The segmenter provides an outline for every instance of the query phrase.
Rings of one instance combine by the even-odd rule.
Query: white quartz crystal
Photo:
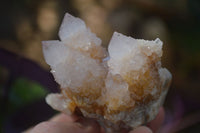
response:
[[[129,102],[131,101],[129,90],[128,91],[129,86],[122,78],[120,75],[116,74],[117,75],[111,75],[113,74],[109,73],[105,81],[105,86],[106,90],[104,96],[105,94],[105,99],[104,99],[106,104],[108,105],[108,109],[111,110],[118,110],[118,109],[121,105],[124,109],[125,104],[127,107],[133,106],[135,104],[133,100],[133,102]],[[127,105],[128,102],[128,106]]]
[[[43,46],[43,51],[44,57],[48,65],[49,64],[51,66],[55,66],[60,63],[61,63],[67,59],[69,51],[67,47],[64,44],[64,43],[57,40],[53,41],[55,40],[51,41],[44,41],[42,42]]]
[[[61,41],[66,42],[65,44],[69,45],[75,48],[80,48],[84,50],[87,50],[92,47],[91,46],[95,44],[95,45],[99,45],[101,44],[101,40],[97,37],[96,36],[96,35],[91,32],[89,28],[87,28],[83,20],[82,20],[71,15],[67,13],[66,13],[60,28],[59,32],[59,36],[61,40]]]
[[[76,36],[81,33],[87,30],[86,26],[84,22],[84,21],[79,18],[77,18],[67,13],[65,15],[59,31],[59,36],[62,41],[66,41],[70,40],[73,36]]]
[[[69,98],[67,98],[60,94],[49,94],[46,98],[46,102],[52,106],[52,108],[56,109],[57,110],[62,111],[64,113],[68,114],[72,114],[72,111],[74,111],[74,110],[70,110],[70,108],[68,108],[72,102]]]
[[[105,78],[106,74],[105,70],[102,64],[99,63],[99,61],[92,58],[86,53],[82,51],[90,49],[88,48],[92,48],[92,45],[99,46],[102,40],[98,39],[95,34],[91,33],[89,29],[87,29],[84,22],[80,19],[74,17],[67,13],[64,19],[60,29],[59,34],[61,41],[57,40],[53,41],[43,41],[43,51],[46,62],[51,66],[52,72],[54,76],[56,81],[61,85],[61,88],[65,88],[69,87],[75,91],[79,91],[80,89],[84,89],[83,86],[87,87],[91,89],[96,89],[96,90],[100,89],[103,81],[102,78]],[[103,57],[105,55],[98,55]]]
[[[154,41],[147,41],[140,39],[135,39],[131,37],[128,37],[119,33],[115,32],[114,32],[108,48],[109,54],[111,59],[108,61],[108,65],[111,70],[111,71],[113,74],[117,74],[126,75],[128,72],[133,71],[137,71],[142,68],[146,64],[148,59],[147,59],[152,53],[157,54],[160,58],[162,54],[162,42],[158,39],[157,39]]]
[[[152,41],[148,41],[141,39],[135,39],[116,32],[113,35],[108,47],[108,53],[101,45],[101,40],[87,28],[84,22],[80,19],[66,13],[66,14],[60,28],[59,35],[61,41],[57,40],[51,41],[42,41],[45,61],[50,65],[52,73],[57,83],[59,83],[62,90],[60,94],[49,94],[46,99],[47,103],[55,109],[63,112],[67,114],[73,114],[76,108],[80,110],[83,116],[96,119],[106,130],[106,132],[118,132],[122,129],[130,129],[146,123],[154,119],[163,103],[169,87],[172,77],[169,71],[165,68],[161,68],[162,45],[164,44],[158,38]]]

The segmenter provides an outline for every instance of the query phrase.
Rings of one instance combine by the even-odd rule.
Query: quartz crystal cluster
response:
[[[169,87],[172,77],[170,73],[166,68],[162,68],[161,65],[162,47],[163,43],[158,38],[152,41],[148,41],[141,39],[136,39],[114,32],[114,33],[108,46],[108,51],[101,46],[101,40],[87,28],[83,20],[66,13],[60,28],[59,33],[60,40],[43,41],[43,51],[46,62],[50,65],[52,73],[56,81],[61,87],[61,94],[49,94],[46,98],[47,103],[53,108],[67,114],[72,114],[77,112],[77,110],[85,117],[94,118],[105,128],[106,132],[117,132],[123,129],[130,129],[146,123],[154,119],[157,114],[159,109],[162,105]]]

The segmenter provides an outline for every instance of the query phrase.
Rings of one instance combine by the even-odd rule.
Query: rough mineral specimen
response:
[[[61,41],[57,40],[53,41],[43,41],[43,51],[46,62],[50,65],[52,73],[57,83],[59,83],[61,87],[61,94],[49,94],[46,98],[47,103],[55,109],[63,112],[67,114],[72,114],[79,110],[83,116],[91,118],[96,118],[99,123],[106,129],[106,132],[117,132],[124,128],[127,129],[135,128],[140,125],[148,122],[155,118],[161,105],[162,105],[169,87],[172,76],[166,68],[161,68],[162,45],[164,44],[158,39],[151,41],[147,41],[140,39],[136,39],[114,32],[108,48],[108,53],[101,45],[101,40],[93,33],[90,30],[81,19],[74,17],[67,13],[66,13],[60,28],[59,35]]]

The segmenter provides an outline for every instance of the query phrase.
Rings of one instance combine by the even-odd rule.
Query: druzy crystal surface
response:
[[[43,51],[46,62],[50,65],[52,73],[56,81],[61,87],[61,94],[49,94],[46,98],[47,103],[53,108],[67,114],[72,114],[79,110],[83,116],[91,118],[96,118],[99,123],[106,129],[106,132],[117,132],[123,129],[130,129],[146,123],[154,119],[163,103],[171,81],[172,76],[166,68],[161,68],[162,45],[163,45],[162,41],[158,38],[152,41],[148,41],[140,39],[135,39],[116,32],[115,31],[108,46],[108,51],[101,46],[101,40],[85,26],[84,21],[71,15],[66,13],[60,28],[59,33],[60,40],[43,41]]]

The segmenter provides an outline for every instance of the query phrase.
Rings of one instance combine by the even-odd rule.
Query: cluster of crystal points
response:
[[[107,132],[119,131],[124,128],[129,129],[134,128],[155,118],[156,115],[165,98],[171,79],[171,73],[166,69],[161,67],[162,43],[159,39],[152,41],[147,41],[140,39],[136,39],[114,32],[108,48],[108,53],[101,45],[101,40],[87,28],[85,24],[81,19],[74,17],[67,13],[66,14],[60,28],[59,35],[61,41],[57,40],[53,41],[43,41],[43,51],[46,62],[51,66],[51,71],[57,83],[59,83],[61,87],[61,94],[49,94],[46,99],[47,103],[55,109],[63,112],[67,114],[72,114],[78,109],[84,117],[95,118],[105,128]]]

